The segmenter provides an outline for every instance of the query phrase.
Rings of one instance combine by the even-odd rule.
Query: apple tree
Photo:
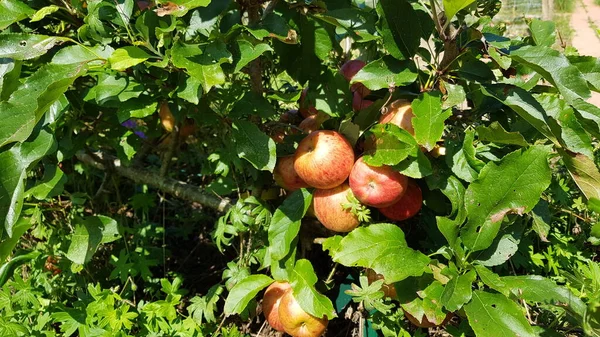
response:
[[[564,43],[553,22],[530,19],[528,36],[508,38],[507,27],[493,20],[503,4],[500,0],[148,0],[80,1],[0,0],[0,264],[1,303],[0,326],[3,336],[57,335],[100,336],[240,336],[284,332],[294,336],[401,336],[444,330],[455,336],[536,336],[571,331],[600,337],[600,180],[599,161],[600,108],[586,101],[600,89],[600,59],[582,55]],[[198,259],[212,268],[192,270],[186,262],[203,245]],[[198,240],[192,250],[179,240]],[[161,218],[162,227],[151,224]]]

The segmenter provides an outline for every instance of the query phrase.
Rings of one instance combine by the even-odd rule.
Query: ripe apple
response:
[[[279,158],[274,170],[273,174],[275,182],[280,186],[285,189],[289,191],[294,191],[301,188],[308,187],[310,186],[307,184],[299,177],[294,168],[294,155]]]
[[[299,128],[305,133],[309,134],[313,132],[318,130],[323,122],[330,118],[329,117],[326,113],[319,112],[318,114],[312,115],[311,115],[306,118],[299,124]]]
[[[336,232],[349,232],[355,228],[360,224],[358,217],[350,212],[350,210],[344,208],[343,205],[349,203],[348,196],[353,193],[348,184],[345,183],[331,189],[316,189],[313,195],[314,211],[317,218],[326,228]]]
[[[310,134],[302,140],[299,144],[295,154],[294,168],[299,176],[310,186],[322,189],[327,189],[335,187],[343,183],[349,175],[354,163],[354,152],[350,143],[339,133],[335,131],[325,130],[318,130]]]
[[[367,64],[363,61],[359,60],[350,60],[343,65],[340,69],[340,73],[349,81]],[[351,92],[359,94],[361,98],[368,96],[371,92],[364,84],[360,83],[355,83],[350,87]],[[354,110],[360,110],[359,108]]]
[[[280,319],[279,310],[280,304],[282,298],[288,290],[291,290],[291,285],[286,282],[273,282],[267,289],[264,294],[262,303],[262,307],[264,315],[267,321],[272,328],[280,332],[284,332],[283,324]]]
[[[358,92],[354,92],[353,95],[353,99],[352,106],[354,111],[359,111],[367,108],[375,102],[366,99]]]
[[[424,328],[428,328],[445,325],[453,316],[453,314],[452,313],[448,313],[443,321],[438,325],[433,322],[430,321],[424,313],[420,320],[406,311],[405,309],[404,311],[404,316],[409,320],[411,324],[415,325],[417,327]]]
[[[304,311],[298,302],[295,298],[291,289],[289,289],[283,296],[279,304],[279,319],[285,332],[294,337],[318,337],[322,335],[327,327],[328,323],[327,317],[319,318],[311,315]]]
[[[393,299],[397,299],[397,295],[395,287],[393,284],[388,284],[384,283],[381,288],[381,289],[384,293],[386,297],[389,297]],[[370,284],[378,280],[380,280],[384,279],[383,275],[377,273],[372,269],[368,269],[366,270],[366,274],[369,284]]]
[[[414,129],[412,123],[412,119],[414,116],[411,105],[411,101],[400,99],[391,103],[388,109],[387,113],[381,116],[379,122],[381,124],[388,123],[392,123],[414,135]]]
[[[409,180],[409,182],[406,191],[400,200],[391,206],[380,208],[379,209],[383,215],[392,220],[401,221],[412,217],[418,213],[422,206],[422,192],[420,188],[414,180]]]
[[[340,72],[345,79],[349,81],[367,64],[365,62],[361,60],[355,59],[356,60],[351,60],[344,63],[340,69]]]
[[[394,204],[400,200],[406,191],[409,179],[389,166],[374,167],[364,163],[363,156],[356,161],[349,176],[349,184],[354,194],[359,201],[367,205],[380,208],[390,206]]]
[[[300,105],[299,111],[300,115],[304,118],[306,118],[312,115],[318,114],[318,110],[312,105],[307,100],[308,87],[307,87],[305,88],[304,88],[301,94],[299,101],[299,107]]]
[[[160,105],[159,110],[159,115],[161,122],[162,127],[168,132],[172,132],[176,123],[175,118],[170,109],[167,102],[163,101]]]

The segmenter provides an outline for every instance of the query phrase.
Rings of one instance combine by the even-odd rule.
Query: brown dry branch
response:
[[[220,212],[225,212],[231,207],[232,203],[230,199],[226,198],[221,198],[205,191],[201,188],[187,183],[166,177],[161,177],[157,174],[151,171],[141,168],[124,166],[118,158],[112,156],[99,151],[89,154],[83,151],[78,151],[76,156],[80,161],[101,170],[109,170],[119,175],[129,179],[139,184],[144,184],[153,187],[182,199],[195,202]]]

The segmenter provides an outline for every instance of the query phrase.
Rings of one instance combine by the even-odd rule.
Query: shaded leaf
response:
[[[401,61],[389,56],[384,56],[383,58],[369,63],[356,74],[352,79],[351,83],[362,83],[371,90],[386,89],[392,86],[405,86],[415,81],[417,77],[417,71],[412,60]]]
[[[561,149],[557,149],[563,160],[569,172],[578,186],[585,196],[587,198],[600,198],[600,172],[594,162],[594,161],[581,154],[570,153]]]
[[[236,147],[239,157],[245,159],[253,165],[257,170],[264,170],[272,172],[275,166],[276,160],[276,149],[275,142],[258,128],[255,124],[245,121],[240,120],[233,124],[233,135],[236,143]]]
[[[107,243],[117,240],[120,236],[117,223],[114,219],[104,216],[89,216],[84,218],[76,218],[75,223],[75,230],[72,236],[71,241],[66,256],[69,260],[82,265],[90,261],[100,244]]]
[[[476,274],[473,269],[465,274],[454,277],[444,286],[443,292],[441,295],[441,302],[448,311],[453,312],[460,309],[463,305],[471,300],[472,294],[472,284],[476,278]]]

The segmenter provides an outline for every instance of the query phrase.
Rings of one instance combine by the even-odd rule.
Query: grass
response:
[[[576,0],[555,0],[554,5],[554,7],[555,11],[560,12],[564,12],[569,13],[573,12],[575,5]],[[597,3],[600,2],[600,0],[595,0]]]

